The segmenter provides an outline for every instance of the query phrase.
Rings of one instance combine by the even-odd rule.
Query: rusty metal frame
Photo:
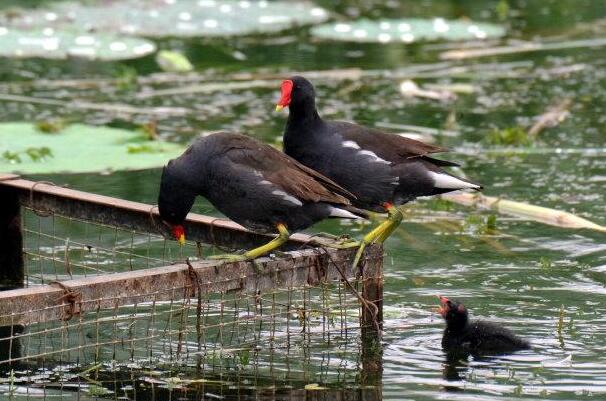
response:
[[[140,301],[146,296],[156,298],[167,287],[197,288],[203,292],[262,291],[272,288],[311,285],[330,280],[347,280],[356,278],[350,263],[356,249],[336,249],[312,248],[301,250],[302,245],[309,245],[313,237],[295,233],[289,242],[290,251],[275,259],[267,257],[245,262],[199,261],[188,265],[183,263],[167,266],[64,281],[48,285],[17,289],[0,292],[0,326],[35,323],[61,319],[62,306],[70,306],[65,296],[66,292],[78,295],[79,313],[98,308],[111,308]],[[170,234],[159,222],[158,210],[151,205],[59,187],[51,184],[26,180],[11,174],[0,174],[0,189],[11,191],[22,205],[37,210],[141,232],[159,232],[164,235]],[[369,245],[361,263],[362,303],[361,323],[366,336],[380,337],[382,317],[383,277],[383,250],[381,245]],[[242,248],[267,242],[268,236],[253,233],[230,221],[189,213],[185,226],[191,240]]]
[[[50,212],[74,218],[140,232],[153,232],[171,238],[170,232],[161,222],[157,208],[152,205],[60,187],[48,183],[26,180],[12,174],[0,174],[0,186],[12,189],[17,192],[21,205],[44,212]],[[233,248],[246,248],[261,245],[269,240],[270,236],[254,233],[231,221],[208,216],[190,213],[184,225],[187,233],[188,240],[195,241]],[[302,234],[293,234],[284,249],[298,249],[303,245],[312,242],[312,237]]]

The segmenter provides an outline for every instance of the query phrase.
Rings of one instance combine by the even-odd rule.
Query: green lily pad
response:
[[[144,2],[137,0],[124,0],[122,1],[108,1],[80,4],[72,2],[63,2],[54,4],[45,10],[20,10],[21,15],[16,15],[15,11],[1,19],[7,24],[21,28],[43,28],[47,27],[77,29],[93,32],[108,32],[151,37],[189,37],[246,35],[256,33],[268,33],[284,30],[300,25],[316,24],[326,21],[329,16],[327,10],[307,2],[230,0],[155,0]]]
[[[351,22],[340,22],[321,25],[312,28],[311,32],[313,36],[324,39],[357,42],[382,43],[411,43],[419,41],[437,41],[441,40],[452,41],[478,40],[502,37],[506,32],[504,28],[498,25],[458,20],[446,20],[442,18],[424,19],[411,18],[409,19],[386,19],[377,21],[364,19]]]
[[[26,30],[2,27],[0,25],[0,56],[15,58],[37,57],[55,59],[64,59],[70,57],[76,57],[94,60],[118,60],[139,58],[154,52],[156,48],[152,42],[144,39],[129,37],[121,37],[111,34],[96,33],[92,34],[86,34],[74,32],[56,31],[52,28],[47,28],[40,30]]]
[[[28,174],[77,173],[123,170],[136,170],[163,166],[168,160],[181,154],[185,149],[182,145],[155,140],[150,141],[137,132],[107,127],[100,127],[78,124],[71,125],[56,133],[44,133],[37,129],[35,124],[20,122],[0,123],[0,172],[10,172]]]

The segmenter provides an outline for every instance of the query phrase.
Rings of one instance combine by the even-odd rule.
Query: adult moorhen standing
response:
[[[349,201],[354,197],[334,182],[268,145],[259,142],[247,136],[234,133],[221,132],[199,138],[179,157],[169,161],[162,174],[158,202],[159,212],[163,221],[170,226],[174,236],[182,245],[185,239],[183,223],[197,195],[204,196],[220,211],[234,221],[255,232],[267,233],[278,232],[279,236],[267,244],[249,251],[242,255],[223,255],[230,260],[253,259],[276,249],[288,240],[289,232],[304,229],[327,217],[359,218]]]
[[[525,340],[517,336],[508,329],[494,323],[482,321],[470,321],[468,317],[468,311],[462,303],[440,296],[440,305],[439,312],[446,322],[447,326],[444,332],[442,342],[442,347],[446,353],[465,354],[470,354],[476,356],[502,354],[530,348],[530,344]]]
[[[389,218],[364,237],[353,264],[355,269],[367,243],[382,242],[395,230],[402,220],[402,213],[397,207],[420,196],[435,195],[466,188],[479,190],[482,186],[446,172],[441,167],[459,165],[452,162],[435,159],[430,155],[447,149],[396,135],[392,135],[351,123],[338,121],[325,121],[319,116],[315,103],[316,94],[313,85],[303,77],[295,76],[282,82],[280,99],[276,107],[277,111],[289,106],[289,114],[284,133],[284,152],[293,158],[324,175],[355,195],[352,205],[364,209],[387,213]]]

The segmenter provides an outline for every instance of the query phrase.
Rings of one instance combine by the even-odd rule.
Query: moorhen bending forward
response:
[[[168,162],[162,173],[158,203],[160,217],[170,227],[175,238],[183,245],[185,238],[183,223],[197,195],[204,196],[220,211],[234,221],[253,231],[264,233],[278,232],[279,236],[267,244],[249,251],[242,255],[227,255],[221,256],[232,260],[253,259],[269,252],[284,244],[290,235],[289,230],[296,231],[306,228],[326,217],[361,218],[350,204],[353,195],[325,177],[270,146],[244,135],[233,133],[222,132],[199,138],[179,157]]]
[[[318,114],[315,103],[315,91],[313,85],[303,77],[295,76],[282,82],[280,99],[276,107],[278,111],[288,106],[290,110],[284,133],[284,149],[285,153],[307,166],[328,177],[356,196],[352,205],[364,209],[388,213],[388,219],[365,236],[354,260],[354,269],[368,243],[382,242],[395,230],[402,220],[402,213],[397,207],[421,196],[435,195],[466,188],[479,190],[482,186],[445,172],[441,167],[459,165],[452,162],[435,159],[430,155],[447,149],[396,135],[392,135],[351,123],[338,121],[325,121]]]
[[[447,326],[444,332],[442,340],[442,346],[445,352],[450,353],[458,353],[476,355],[476,356],[508,353],[531,348],[529,342],[517,336],[508,329],[491,322],[479,321],[469,321],[468,315],[468,311],[462,303],[440,296],[440,305],[439,312],[446,322]]]

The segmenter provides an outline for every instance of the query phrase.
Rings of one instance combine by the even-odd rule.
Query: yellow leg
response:
[[[392,207],[396,210],[391,214],[391,221],[387,228],[380,234],[376,241],[376,242],[383,243],[400,225],[403,218],[403,214],[401,210],[396,207]]]
[[[277,227],[279,233],[278,237],[275,238],[266,244],[256,248],[252,249],[241,255],[237,254],[227,254],[211,256],[210,259],[218,259],[231,261],[235,261],[248,260],[255,259],[268,253],[278,248],[288,241],[290,234],[284,224],[278,224]]]
[[[381,243],[385,241],[401,223],[403,216],[402,212],[396,207],[392,205],[386,207],[388,214],[388,218],[380,224],[374,229],[364,236],[356,254],[352,266],[352,272],[357,273],[358,264],[367,245],[372,244],[377,242]]]

